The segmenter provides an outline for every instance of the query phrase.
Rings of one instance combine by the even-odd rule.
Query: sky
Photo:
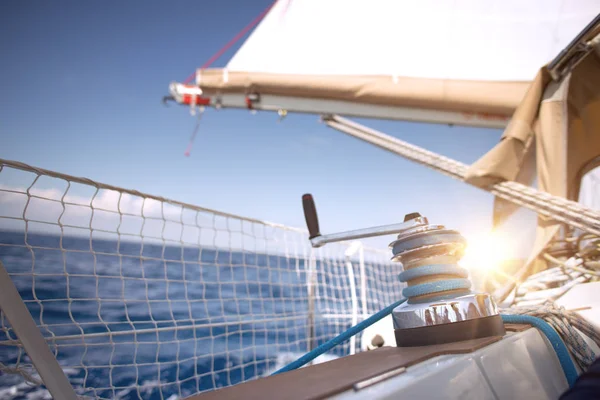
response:
[[[468,236],[478,235],[491,228],[492,197],[488,194],[321,125],[318,115],[289,115],[282,123],[274,113],[251,114],[244,110],[206,110],[190,157],[183,156],[196,121],[185,107],[161,105],[171,81],[183,81],[270,4],[270,0],[234,1],[107,1],[97,2],[65,1],[43,2],[0,2],[0,158],[11,160],[227,212],[299,227],[305,226],[300,197],[307,192],[314,194],[323,233],[401,222],[406,213],[418,211],[435,223],[462,230]],[[465,163],[473,163],[499,141],[501,130],[402,122],[356,119],[366,125]],[[212,66],[224,66],[239,46],[234,46]],[[389,237],[370,241],[379,247],[389,244]],[[16,181],[8,182],[0,173],[0,185],[19,185]]]

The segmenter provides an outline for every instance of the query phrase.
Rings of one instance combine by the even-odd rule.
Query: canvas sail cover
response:
[[[483,187],[500,180],[511,180],[530,185],[536,177],[538,189],[554,195],[581,202],[591,207],[597,208],[600,193],[594,193],[598,188],[595,183],[600,175],[600,59],[600,23],[580,42],[587,44],[587,53],[575,61],[560,80],[553,81],[545,67],[541,69],[523,101],[516,111],[499,144],[469,168],[467,180]],[[516,278],[520,279],[528,274],[544,267],[543,263],[535,261],[538,255],[559,231],[560,223],[539,218],[534,247],[525,268]],[[501,224],[519,207],[497,197],[494,209],[494,224]],[[506,293],[496,295],[502,299]]]
[[[505,117],[510,117],[522,99],[540,66],[550,61],[600,10],[600,0],[581,0],[574,2],[559,0],[515,0],[493,1],[469,0],[442,1],[434,0],[279,0],[224,68],[198,70],[197,83],[207,95],[230,93],[256,93],[311,99],[328,99],[374,104]]]
[[[503,134],[500,143],[469,168],[467,181],[480,186],[485,186],[497,181],[510,180],[530,185],[536,177],[539,190],[577,201],[579,196],[581,180],[584,175],[600,164],[600,80],[600,35],[592,43],[595,48],[584,57],[559,81],[553,81],[545,67],[541,69]],[[494,220],[496,224],[503,222],[517,207],[500,199],[496,199]],[[600,25],[590,33],[591,37],[600,33]]]

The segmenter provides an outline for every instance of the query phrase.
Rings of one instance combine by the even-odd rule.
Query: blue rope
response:
[[[426,276],[439,275],[441,274],[446,275],[453,275],[464,278],[468,278],[468,271],[465,269],[455,264],[431,264],[409,269],[404,271],[399,274],[399,278],[401,282],[406,282],[418,278]]]
[[[410,298],[418,296],[460,289],[468,290],[471,286],[471,282],[467,279],[446,279],[446,280],[427,283],[419,284],[404,288],[402,293],[404,297]]]
[[[440,231],[424,235],[419,235],[411,238],[394,241],[391,245],[392,247],[392,252],[395,256],[408,250],[411,250],[422,246],[433,245],[444,243],[466,243],[466,239],[459,233],[454,231]]]
[[[315,359],[322,354],[330,350],[339,344],[347,340],[388,315],[397,307],[407,300],[403,299],[394,303],[354,326],[332,339],[324,343],[296,360],[273,373],[272,375],[274,375],[296,369]]]
[[[530,324],[544,333],[552,345],[555,351],[570,387],[572,387],[578,376],[576,368],[570,356],[567,348],[559,334],[546,322],[542,319],[536,317],[525,315],[509,315],[503,314],[501,317],[505,323]]]
[[[471,281],[467,279],[468,273],[465,269],[455,264],[433,264],[420,266],[406,270],[399,274],[399,280],[402,282],[407,282],[417,278],[439,275],[447,275],[456,277],[456,278],[413,285],[409,287],[404,288],[402,293],[404,297],[409,298],[453,290],[463,289],[468,290],[471,286]]]

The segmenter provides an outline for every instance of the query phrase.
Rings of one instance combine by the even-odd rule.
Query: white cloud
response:
[[[173,245],[182,242],[188,245],[254,250],[261,252],[297,249],[303,252],[308,244],[304,235],[234,218],[226,218],[210,212],[199,212],[155,200],[109,190],[100,190],[95,194],[95,188],[88,186],[89,196],[71,194],[72,190],[53,188],[45,188],[33,187],[28,191],[26,187],[16,187],[0,185],[0,230],[12,230],[23,231],[27,220],[27,230],[44,233],[72,235],[89,237],[91,231],[97,238],[117,239],[121,235],[120,239],[136,241],[141,240],[160,243],[164,240]]]
[[[10,207],[14,210],[16,206],[25,207],[29,197],[30,201],[38,200],[49,206],[56,203],[59,208],[71,206],[81,211],[85,209],[133,215],[148,218],[163,218],[167,220],[177,221],[182,213],[182,208],[152,199],[135,196],[117,191],[100,189],[94,194],[86,197],[70,194],[68,190],[60,190],[56,188],[45,189],[34,187],[28,190],[23,187],[11,187],[4,185],[0,185],[0,204]],[[31,207],[30,203],[27,208]]]
[[[24,220],[31,221],[30,227],[49,232],[53,232],[62,225],[70,229],[90,229],[135,235],[142,234],[159,238],[163,236],[171,240],[180,240],[183,225],[196,226],[195,212],[153,200],[109,190],[101,190],[88,196],[70,194],[70,190],[63,190],[56,188],[36,188],[12,187],[0,185],[0,216],[5,218],[0,219],[0,229],[23,229]]]

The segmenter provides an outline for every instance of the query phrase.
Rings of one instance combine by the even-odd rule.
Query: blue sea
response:
[[[58,360],[74,385],[99,388],[82,393],[93,397],[127,399],[179,399],[203,390],[226,386],[268,374],[304,353],[309,348],[308,329],[309,304],[304,259],[252,253],[130,242],[28,233],[27,242],[23,233],[0,232],[0,257],[36,322],[50,328],[41,330],[45,336],[73,336],[58,342]],[[320,299],[316,307],[316,331],[311,344],[315,346],[350,326],[350,320],[329,321],[321,315],[334,309],[349,313],[351,306],[346,287],[332,271],[338,261],[330,260],[317,263],[319,285],[316,293]],[[33,399],[50,398],[43,388],[27,385],[19,375],[0,373],[0,399]],[[21,363],[30,361],[12,346],[0,346],[0,361],[7,366],[14,365],[21,354]],[[347,354],[348,345],[337,348],[337,356]],[[7,329],[0,332],[0,341],[7,340]],[[10,326],[3,317],[0,327]],[[57,349],[50,340],[51,350]]]

